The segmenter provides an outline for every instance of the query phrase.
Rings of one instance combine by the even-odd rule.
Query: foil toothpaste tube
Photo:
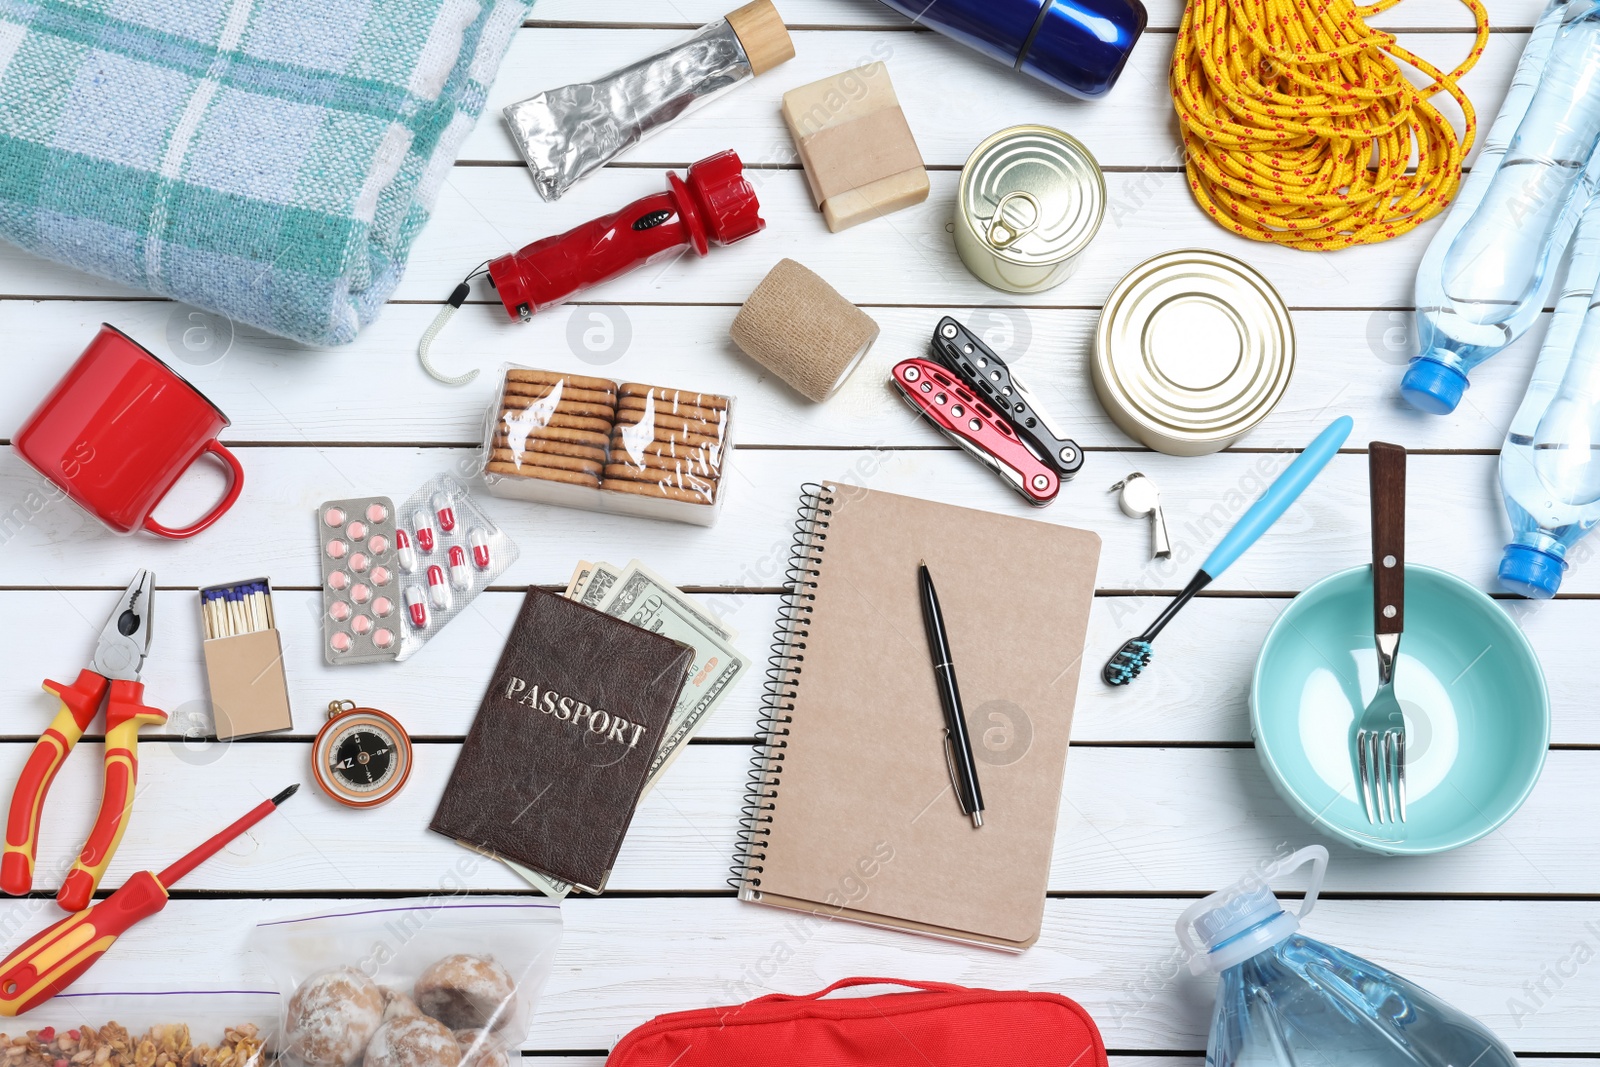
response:
[[[518,148],[534,175],[536,189],[546,201],[555,201],[572,185],[656,131],[734,87],[793,57],[794,46],[771,0],[754,0],[682,41],[596,80],[554,88],[505,108],[503,112]]]

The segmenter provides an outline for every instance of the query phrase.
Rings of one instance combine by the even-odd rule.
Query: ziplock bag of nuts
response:
[[[475,898],[459,900],[433,897],[377,902],[381,905],[258,924],[249,938],[282,992],[282,1013],[276,1049],[287,1063],[301,1067],[512,1067],[528,1031],[538,994],[551,970],[563,929],[559,907],[518,898]]]
[[[0,1065],[8,1067],[196,1067],[265,1067],[271,1058],[269,1047],[281,999],[275,991],[163,989],[82,992],[76,987],[27,1012],[24,1016],[0,1022]]]

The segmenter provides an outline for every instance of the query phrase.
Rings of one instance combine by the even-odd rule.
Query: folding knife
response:
[[[942,318],[934,332],[931,348],[935,360],[951,371],[992,405],[1026,443],[1064,479],[1071,479],[1083,465],[1083,453],[1076,443],[1064,435],[1045,414],[1036,399],[1000,358],[974,334],[949,316]]]
[[[953,373],[928,359],[910,358],[895,364],[890,377],[908,403],[963,449],[995,471],[1034,506],[1044,506],[1054,500],[1061,486],[1056,470],[1040,461],[1005,420],[997,415]]]

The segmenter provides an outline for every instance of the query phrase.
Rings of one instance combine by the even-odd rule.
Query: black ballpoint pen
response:
[[[940,606],[931,576],[925,562],[919,562],[919,587],[926,633],[933,660],[935,678],[947,726],[946,753],[953,784],[962,813],[970,815],[974,828],[981,827],[984,806],[971,745]]]

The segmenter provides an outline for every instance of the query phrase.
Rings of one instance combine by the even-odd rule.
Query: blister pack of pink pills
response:
[[[462,611],[518,558],[517,545],[477,507],[463,483],[447,473],[430,479],[410,497],[397,513],[394,546],[402,615],[401,646],[396,659],[406,660]]]
[[[400,607],[400,583],[396,568],[396,514],[392,500],[384,495],[325,501],[318,509],[317,522],[322,578],[324,657],[331,666],[399,659],[403,634]]]

